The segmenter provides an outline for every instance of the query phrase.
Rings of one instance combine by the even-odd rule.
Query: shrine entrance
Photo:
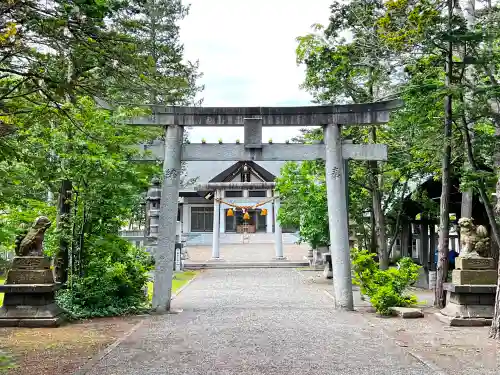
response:
[[[266,232],[267,226],[266,220],[266,216],[261,209],[251,209],[247,210],[249,218],[244,220],[244,214],[243,210],[234,210],[230,208],[228,209],[224,209],[225,223],[225,233],[243,233],[244,228],[242,227],[246,224],[249,227],[247,232],[252,233]],[[231,211],[233,213],[231,216]]]
[[[399,100],[382,102],[362,104],[295,107],[168,107],[152,106],[153,115],[129,119],[128,124],[144,126],[162,126],[165,130],[164,140],[148,148],[164,162],[157,249],[155,253],[155,280],[153,296],[153,309],[160,311],[170,311],[171,291],[178,205],[181,161],[299,161],[325,159],[328,209],[335,303],[338,309],[353,310],[353,301],[347,212],[345,190],[345,160],[387,160],[387,146],[378,144],[353,144],[342,142],[341,133],[342,126],[355,126],[384,123],[389,120],[390,111],[400,106]],[[324,144],[263,144],[262,139],[262,126],[324,126]],[[184,126],[244,126],[244,144],[183,144]],[[198,190],[215,191],[214,205],[221,205],[217,191],[229,188],[236,190],[274,189],[274,183],[234,182],[229,184],[211,183],[198,186]],[[219,231],[214,231],[212,255],[219,258]],[[279,251],[282,236],[281,230],[275,230],[276,245],[276,255],[283,255]],[[273,198],[275,211],[279,211],[279,198],[275,194]],[[220,215],[214,215],[214,228],[220,227]]]

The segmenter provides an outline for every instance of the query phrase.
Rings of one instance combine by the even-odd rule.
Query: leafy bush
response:
[[[362,294],[368,296],[372,305],[379,314],[386,315],[390,314],[389,307],[404,307],[416,304],[417,300],[415,296],[406,294],[407,288],[417,280],[420,267],[409,258],[401,258],[397,264],[397,268],[391,268],[381,271],[374,259],[375,254],[369,252],[365,250],[352,249],[351,253],[354,275],[353,283],[360,286],[360,290]]]
[[[108,237],[91,242],[87,251],[85,270],[85,274],[81,276],[75,275],[70,276],[67,289],[60,292],[58,296],[58,303],[74,318],[84,318],[110,316],[137,313],[147,309],[147,297],[144,291],[148,280],[148,272],[153,269],[153,262],[149,254],[142,249],[138,249],[125,240],[117,236],[108,236]]]

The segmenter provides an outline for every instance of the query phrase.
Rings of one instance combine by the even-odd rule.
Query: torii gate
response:
[[[347,210],[344,189],[344,159],[367,160],[387,160],[387,146],[378,144],[343,144],[341,140],[341,126],[346,125],[362,125],[386,123],[389,119],[390,112],[400,106],[399,100],[381,102],[361,104],[293,107],[184,107],[170,106],[166,107],[152,106],[153,115],[133,118],[126,122],[131,125],[152,126],[162,126],[165,130],[165,142],[155,146],[154,154],[160,150],[164,160],[163,173],[162,195],[157,249],[155,255],[155,278],[152,308],[158,312],[169,312],[170,308],[179,188],[182,161],[298,161],[322,159],[326,160],[326,177],[330,238],[330,250],[332,258],[334,291],[336,309],[353,310],[353,303]],[[317,126],[322,124],[324,131],[324,144],[262,144],[262,126]],[[183,130],[184,126],[244,126],[244,144],[183,144]]]

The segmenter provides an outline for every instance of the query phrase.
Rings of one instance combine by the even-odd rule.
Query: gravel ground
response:
[[[99,362],[87,373],[94,375],[140,375],[160,374],[219,375],[230,374],[247,375],[254,374],[319,375],[326,374],[387,375],[392,374],[419,375],[436,373],[399,347],[378,328],[366,323],[360,314],[333,311],[332,300],[321,290],[312,287],[296,272],[290,269],[248,269],[244,270],[210,270],[200,275],[173,301],[174,308],[184,310],[179,315],[154,316]]]
[[[449,374],[458,375],[481,375],[500,374],[500,345],[494,340],[488,339],[489,327],[450,327],[439,321],[435,315],[439,310],[433,308],[434,292],[430,290],[411,288],[410,292],[416,295],[425,315],[424,319],[413,319],[383,318],[376,315],[368,302],[362,301],[360,297],[359,288],[354,287],[354,295],[355,307],[363,316],[369,324],[384,330],[387,335],[394,339],[397,344],[428,362],[443,369]],[[332,281],[324,279],[321,272],[303,270],[301,273],[305,281],[318,290],[322,290],[333,293]]]

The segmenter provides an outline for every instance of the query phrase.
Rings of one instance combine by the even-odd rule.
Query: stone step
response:
[[[310,264],[307,262],[277,261],[261,262],[227,262],[223,260],[218,261],[196,262],[188,262],[184,263],[184,269],[226,269],[249,268],[294,268],[305,267]]]

